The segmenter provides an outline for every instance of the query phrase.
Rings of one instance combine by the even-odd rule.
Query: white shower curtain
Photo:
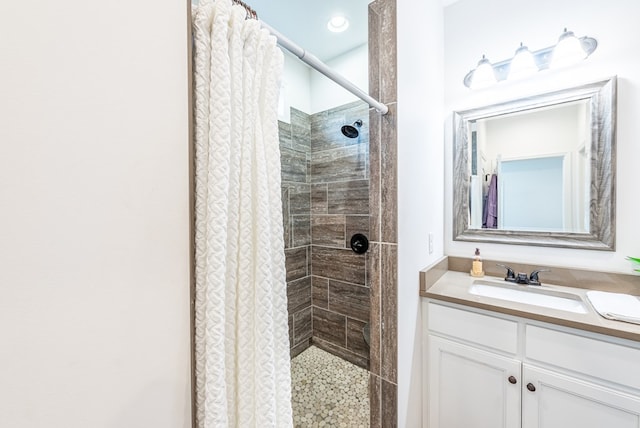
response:
[[[280,162],[277,119],[278,94],[284,57],[276,45],[276,40],[253,19],[245,20],[245,10],[227,0],[200,1],[193,14],[194,48],[196,199],[196,306],[195,310],[196,418],[198,428],[239,427],[292,427],[290,366],[280,176]]]

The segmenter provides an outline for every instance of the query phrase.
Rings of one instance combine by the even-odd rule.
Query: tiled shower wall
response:
[[[369,351],[371,428],[396,427],[397,423],[397,265],[398,254],[397,233],[397,151],[396,28],[396,0],[374,0],[369,6],[369,93],[390,108],[389,114],[382,116],[373,109],[369,109],[369,121],[364,121],[371,133],[363,175],[350,177],[342,182],[368,180],[370,222],[369,229],[371,246],[364,260],[366,266],[364,284],[370,297],[371,346]],[[335,248],[316,239],[313,243],[299,248],[287,247],[287,271],[289,286],[290,327],[293,356],[308,347],[311,340],[335,353],[341,352],[347,356],[360,356],[349,337],[358,338],[358,318],[338,311],[335,304],[331,305],[332,296],[346,296],[334,285],[343,282],[350,285],[361,285],[361,277],[355,281],[335,279],[326,278],[318,269],[319,264],[340,266],[345,274],[355,271],[347,267],[363,261],[347,262],[339,258],[347,253],[338,248],[340,225],[333,227]],[[306,177],[302,182],[309,185],[311,198],[309,219],[316,224],[315,237],[319,237],[318,228],[331,228],[331,216],[341,214],[329,214],[330,181],[312,181],[312,172],[339,170],[330,163],[339,163],[342,155],[349,153],[357,159],[358,147],[336,147],[332,157],[331,148],[323,154],[318,141],[314,146],[319,149],[312,169],[311,123],[318,123],[309,116],[309,150],[303,143],[306,163],[301,164],[303,157],[290,151],[294,146],[292,138],[282,134],[282,129],[291,131],[300,115],[292,116],[292,125],[281,125],[281,142],[285,147],[283,151],[283,184],[292,175]],[[287,230],[284,236],[291,238],[293,224],[292,217],[286,217]],[[347,228],[355,214],[345,214],[345,242],[348,233]],[[307,297],[308,278],[312,273],[313,297]],[[315,271],[311,267],[312,249],[316,249],[315,256]],[[324,211],[323,185],[326,185],[326,215]],[[313,321],[319,327],[313,336],[312,325]],[[287,194],[286,203],[288,213],[291,194]],[[297,162],[287,165],[289,155]],[[357,174],[357,168],[342,172]],[[316,318],[312,320],[312,307],[316,313]],[[345,329],[344,340],[341,331],[344,322]],[[334,335],[332,328],[340,333]],[[297,125],[306,131],[306,126]]]
[[[312,264],[312,302],[313,329],[312,342],[317,346],[364,368],[369,368],[369,349],[364,339],[363,328],[369,322],[370,308],[370,291],[366,275],[367,254],[357,254],[350,249],[350,237],[356,233],[369,234],[369,133],[368,104],[358,101],[311,115],[311,197]],[[363,121],[358,138],[347,138],[341,132],[341,126],[353,123],[357,120]]]
[[[311,284],[311,238],[310,215],[310,177],[311,143],[310,116],[298,110],[291,108],[291,124],[279,121],[279,131],[281,158],[282,193],[288,305],[290,346],[292,357],[300,353],[309,346],[312,333]]]
[[[397,202],[397,125],[398,109],[397,99],[396,54],[396,0],[374,0],[369,6],[369,94],[389,106],[389,111],[384,117],[371,108],[370,113],[371,130],[370,147],[370,173],[371,239],[373,243],[370,252],[369,274],[371,285],[371,323],[370,380],[371,428],[392,428],[397,426],[397,369],[398,365],[397,350],[397,277],[398,255],[397,227],[398,223]]]
[[[397,259],[398,255],[397,232],[397,153],[396,0],[374,0],[369,6],[369,94],[390,107],[389,114],[382,116],[371,108],[367,125],[371,133],[363,174],[358,176],[357,169],[341,170],[330,164],[345,160],[350,152],[355,160],[363,147],[336,146],[332,154],[330,146],[325,154],[319,141],[314,144],[318,152],[312,169],[311,124],[318,120],[292,110],[292,125],[281,124],[281,141],[283,165],[283,192],[287,192],[285,202],[285,237],[289,244],[286,250],[289,290],[290,336],[292,340],[292,357],[308,347],[311,340],[335,353],[339,351],[348,356],[361,356],[348,337],[358,338],[360,318],[353,317],[354,311],[342,312],[330,300],[338,301],[337,296],[348,296],[335,286],[340,283],[362,286],[362,278],[353,276],[348,280],[327,277],[319,267],[339,266],[345,276],[356,271],[348,267],[362,262],[366,265],[364,284],[370,297],[371,347],[369,351],[371,428],[397,427]],[[353,175],[342,182],[367,180],[370,188],[367,200],[371,216],[369,227],[371,246],[364,261],[351,259],[351,263],[340,258],[348,253],[340,248],[340,224],[331,227],[332,216],[345,215],[345,242],[349,225],[361,214],[330,214],[330,193],[338,181],[313,181],[312,173],[331,171]],[[291,216],[291,187],[307,183],[310,194],[309,215],[302,214],[305,202],[299,201]],[[313,242],[293,248],[294,216],[302,217],[295,223],[299,226],[309,220],[309,235],[317,237]],[[318,228],[334,230],[333,239],[320,240]],[[313,284],[313,298],[307,294],[310,276]],[[311,267],[312,249],[315,249],[315,271]],[[294,143],[292,129],[302,130]],[[296,122],[304,118],[309,120],[308,127]],[[309,128],[309,140],[302,141],[301,137]],[[326,212],[325,207],[323,186],[326,186]],[[344,194],[353,192],[351,188],[343,189]],[[352,291],[364,291],[359,288],[348,287]],[[312,220],[316,228],[314,235],[311,227]],[[311,331],[314,321],[317,332]],[[312,307],[316,316],[312,321]],[[306,191],[307,187],[302,186],[297,188]],[[345,334],[340,333],[344,324]]]
[[[369,129],[367,104],[359,101],[309,116],[295,109],[291,109],[291,125],[280,122],[280,135],[282,166],[282,185],[289,308],[289,322],[292,357],[309,347],[310,341],[324,349],[364,368],[369,368],[369,349],[364,340],[363,327],[369,322],[370,295],[366,272],[367,255],[358,255],[350,250],[350,237],[356,233],[369,234]],[[340,130],[343,125],[352,123],[359,119],[363,121],[359,138],[351,139],[343,136]]]

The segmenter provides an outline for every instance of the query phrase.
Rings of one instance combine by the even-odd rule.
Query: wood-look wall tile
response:
[[[369,4],[369,93],[390,107],[390,112],[384,116],[379,115],[374,109],[370,109],[370,206],[371,213],[370,230],[371,240],[378,242],[397,242],[397,129],[396,125],[397,105],[388,105],[397,101],[396,12],[396,0],[376,0]],[[376,381],[370,382],[371,428],[397,427],[397,388],[394,382],[397,376],[397,277],[397,247],[386,244],[374,244],[368,271],[372,297],[371,320],[371,371],[393,378],[394,383],[371,374]],[[381,325],[385,326],[384,331],[379,330]]]
[[[369,347],[366,342],[364,336],[363,330],[366,323],[358,320],[347,318],[347,349],[359,355],[369,358]]]
[[[329,281],[327,278],[323,278],[315,276],[312,276],[312,305],[324,309],[328,309],[328,293]]]
[[[369,238],[369,215],[348,215],[345,219],[345,247],[350,248],[350,240],[353,235],[357,233],[363,234]]]
[[[313,115],[311,122],[311,149],[312,153],[339,148],[359,143],[357,139],[351,139],[344,136],[341,131],[341,127],[347,124],[345,120],[344,114],[337,114],[333,113],[333,115],[330,110],[319,113]]]
[[[326,125],[324,125],[328,119],[328,110],[324,110],[319,112],[311,114],[310,117],[310,124],[312,131],[312,133],[316,130]]]
[[[291,220],[289,212],[290,203],[289,198],[289,189],[288,185],[283,185],[281,189],[282,206],[283,216],[283,233],[284,243],[285,249],[290,248],[292,243],[291,238]]]
[[[295,247],[310,245],[311,243],[311,224],[309,215],[291,215],[292,221],[292,246]]]
[[[287,282],[302,278],[308,275],[308,260],[307,247],[300,247],[296,248],[285,249],[286,275]]]
[[[329,111],[325,110],[320,112],[315,113],[310,116],[311,136],[311,153],[318,151],[319,144],[324,144],[325,135],[324,134],[324,130],[328,128],[327,124],[328,120],[328,112]]]
[[[389,244],[381,244],[381,279],[382,325],[384,326],[381,331],[381,377],[386,380],[395,383],[397,382],[397,246]]]
[[[368,163],[368,144],[358,144],[337,149],[314,152],[311,159],[311,182],[316,183],[350,180],[363,179],[367,177],[366,170]]]
[[[311,306],[311,275],[298,280],[287,282],[287,290],[288,314],[294,314]]]
[[[311,185],[311,212],[313,215],[318,214],[328,214],[327,193],[327,186],[326,182],[321,184],[315,184]]]
[[[334,114],[344,116],[344,120],[349,124],[351,124],[357,120],[363,120],[363,130],[367,123],[369,106],[366,102],[359,100],[353,102],[341,105],[329,110],[329,115]]]
[[[382,428],[397,428],[397,385],[387,381],[383,378],[381,381],[381,412]]]
[[[292,359],[294,358],[305,350],[309,348],[311,344],[311,339],[307,339],[302,341],[302,342],[295,346],[291,347],[290,352],[290,358]]]
[[[291,125],[288,123],[282,121],[278,121],[278,126],[279,138],[280,148],[287,148],[291,149]]]
[[[380,213],[381,205],[381,152],[380,154],[381,145],[380,141],[381,135],[380,129],[381,123],[381,115],[371,108],[369,116],[371,122],[370,129],[369,184],[370,188],[369,193],[370,229],[370,240],[379,242],[381,239],[380,225],[381,225]]]
[[[345,216],[341,215],[312,215],[312,244],[317,245],[340,247],[344,248],[345,238]]]
[[[345,104],[329,110],[312,115],[311,122],[311,140],[312,152],[335,149],[368,141],[368,116],[367,118],[368,105],[361,101],[356,101],[351,103]],[[359,130],[359,138],[349,138],[343,135],[341,131],[342,126],[347,125],[352,125],[357,120],[362,120],[363,123]]]
[[[368,360],[365,356],[359,355],[341,346],[338,346],[332,343],[319,338],[315,334],[312,339],[312,343],[319,348],[324,350],[345,360],[353,364],[366,370],[368,370]]]
[[[356,254],[350,249],[343,249],[322,247],[314,245],[312,249],[312,258],[313,274],[318,276],[356,284],[365,285],[366,254]]]
[[[381,325],[382,313],[381,290],[381,277],[380,273],[381,267],[381,244],[373,242],[369,250],[369,262],[367,265],[367,276],[370,286],[370,371],[380,376],[381,358],[381,353],[380,349],[381,343]]]
[[[313,309],[313,336],[342,347],[346,347],[346,317],[338,314],[315,307]]]
[[[362,126],[358,128],[359,134],[358,138],[354,139],[358,144],[368,144],[370,131],[369,130],[369,117],[368,112],[369,108],[368,104],[362,101],[356,101],[351,103],[345,104],[335,108],[335,113],[345,117],[344,118],[345,124],[351,125],[358,120],[362,121]]]
[[[380,53],[383,47],[380,41],[380,17],[377,10],[376,3],[375,1],[369,4],[368,11],[368,74],[369,80],[368,87],[368,91],[371,96],[376,99],[380,99]]]
[[[312,328],[312,309],[313,308],[309,307],[294,314],[294,346],[295,346],[311,338],[313,333]]]
[[[294,319],[293,315],[289,312],[288,319],[288,326],[289,344],[290,348],[292,348],[294,344]]]
[[[311,131],[310,116],[303,112],[294,108],[290,108],[291,118],[292,148],[297,151],[308,152],[311,150]]]
[[[311,207],[311,185],[304,183],[306,184],[289,184],[290,212],[291,215],[309,215]]]
[[[381,2],[382,9],[380,15],[380,36],[379,41],[381,46],[379,63],[380,65],[380,101],[384,103],[388,103],[397,101],[397,53],[396,4],[396,0],[385,0]]]
[[[370,428],[382,428],[381,400],[381,379],[373,373],[370,373],[369,378],[369,386],[370,408]]]
[[[329,280],[329,310],[364,322],[369,322],[370,314],[370,289],[364,286],[349,284],[339,281]]]
[[[307,157],[305,153],[287,148],[281,148],[281,178],[283,182],[288,182],[307,183]]]
[[[369,215],[369,180],[352,180],[346,181],[328,183],[328,210],[329,214],[360,214]]]
[[[393,103],[389,105],[389,113],[382,118],[381,131],[381,227],[381,242],[397,243],[397,130],[396,126],[397,112],[397,104]]]

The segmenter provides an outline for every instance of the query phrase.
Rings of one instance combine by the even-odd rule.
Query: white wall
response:
[[[419,305],[419,271],[443,256],[443,156],[443,109],[444,97],[442,85],[443,77],[443,14],[441,0],[420,1],[397,0],[398,71],[398,208],[399,248],[398,296],[398,427],[421,427],[422,408],[421,395],[421,331]],[[433,233],[433,252],[429,253],[428,234]]]
[[[531,157],[571,152],[577,150],[581,141],[576,131],[581,128],[590,127],[590,123],[585,123],[585,116],[579,103],[536,111],[531,111],[527,114],[507,115],[480,120],[486,125],[478,128],[478,142],[482,141],[485,155],[488,161],[492,159],[494,167],[498,156],[504,159]],[[488,140],[492,144],[485,144]]]
[[[107,2],[92,0],[57,2],[36,0],[28,2],[0,2],[0,17],[0,221],[0,423],[3,427],[162,428],[190,427],[189,239],[188,197],[187,12],[186,1]]]
[[[358,100],[358,98],[339,85],[315,70],[312,70],[311,75],[310,87],[311,95],[311,113],[316,113]],[[352,83],[365,92],[368,92],[368,44],[364,44],[341,55],[326,61],[326,64],[334,71],[342,75]]]
[[[306,113],[311,112],[311,95],[310,82],[312,69],[300,60],[294,55],[283,49],[284,54],[284,62],[279,104],[279,120],[290,123],[290,106]]]
[[[445,110],[448,115],[446,125],[446,147],[445,250],[448,255],[471,256],[477,244],[453,241],[451,225],[451,112],[561,88],[612,76],[618,75],[617,134],[617,251],[611,252],[490,244],[482,244],[482,254],[488,258],[543,265],[557,265],[615,272],[632,273],[632,266],[624,257],[639,253],[640,230],[637,226],[637,189],[635,185],[639,177],[637,162],[640,157],[640,146],[634,143],[640,133],[640,122],[636,119],[640,111],[640,57],[636,54],[640,49],[640,28],[637,24],[637,18],[640,14],[640,3],[633,0],[619,0],[615,2],[596,0],[586,2],[578,0],[542,0],[535,2],[523,0],[461,0],[445,8]],[[579,36],[588,35],[596,38],[600,46],[583,64],[565,70],[540,72],[536,77],[520,82],[503,82],[491,88],[472,91],[463,86],[462,79],[484,53],[492,62],[510,58],[521,41],[534,50],[553,45],[565,26]]]
[[[280,97],[280,106],[279,119],[286,122],[290,120],[289,107],[293,107],[306,113],[313,114],[355,101],[360,99],[327,77],[307,65],[293,55],[286,53],[285,58],[282,89]],[[364,44],[343,54],[324,62],[330,69],[343,76],[365,92],[368,92],[368,45]]]

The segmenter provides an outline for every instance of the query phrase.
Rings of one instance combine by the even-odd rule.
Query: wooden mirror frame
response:
[[[585,249],[611,251],[615,251],[615,194],[616,160],[615,154],[616,138],[616,110],[617,80],[615,76],[607,79],[579,86],[493,105],[453,113],[453,240],[463,241]],[[469,200],[471,169],[469,146],[469,123],[475,120],[578,100],[589,100],[591,108],[591,155],[590,214],[589,231],[585,233],[541,231],[525,231],[470,228],[470,207]]]

